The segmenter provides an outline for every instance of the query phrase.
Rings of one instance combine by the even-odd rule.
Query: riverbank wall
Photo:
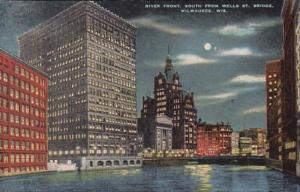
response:
[[[164,159],[160,158],[162,159],[144,159],[143,162],[143,166],[169,166],[184,165],[188,164],[188,160],[186,159]]]
[[[271,159],[266,159],[266,166],[267,166],[275,170],[283,172],[283,162],[279,160]]]

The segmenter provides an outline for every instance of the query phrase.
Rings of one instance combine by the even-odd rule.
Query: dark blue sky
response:
[[[204,13],[186,14],[175,10],[157,9],[144,9],[145,1],[130,0],[114,1],[96,1],[102,6],[127,19],[138,27],[137,44],[137,81],[138,111],[140,111],[142,96],[153,94],[153,78],[158,72],[163,70],[164,61],[167,54],[167,46],[170,45],[175,68],[179,72],[183,86],[187,89],[194,92],[196,105],[198,110],[198,116],[205,121],[213,123],[219,121],[230,122],[235,130],[250,127],[265,127],[265,95],[264,76],[265,62],[281,57],[282,29],[280,15],[281,1],[273,0],[264,1],[273,4],[273,8],[265,9],[235,9],[223,14],[212,13],[210,14]],[[40,2],[32,1],[26,2],[4,1],[0,0],[0,47],[18,55],[18,49],[16,40],[17,36],[73,4],[75,1],[56,1]],[[242,0],[232,2],[247,3],[251,5],[257,2],[263,3],[263,1],[253,0]],[[229,0],[216,0],[215,3],[230,3]],[[198,0],[193,2],[203,3],[212,1]],[[185,2],[191,3],[193,1],[187,0]]]

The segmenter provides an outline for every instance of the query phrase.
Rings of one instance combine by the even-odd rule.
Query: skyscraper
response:
[[[271,165],[276,167],[282,169],[283,144],[283,136],[284,136],[282,128],[282,86],[281,82],[282,76],[281,69],[282,71],[282,59],[277,59],[279,60],[275,60],[267,62],[266,67],[266,107],[267,115],[266,113],[267,119],[267,139],[266,156],[270,161]]]
[[[83,1],[77,3],[20,36],[19,38],[20,54],[21,58],[49,74],[49,109],[48,113],[49,121],[49,158],[53,160],[73,160],[79,157],[99,157],[132,156],[136,155],[137,130],[136,95],[136,70],[135,51],[136,28],[120,17],[91,1]]]
[[[46,114],[47,110],[47,78],[46,74],[36,68],[29,65],[23,61],[1,49],[0,50],[0,176],[38,172],[47,170],[47,118]]]
[[[172,134],[173,134],[172,138],[173,142],[172,147],[174,149],[184,149],[192,151],[196,149],[196,133],[197,115],[197,111],[194,104],[193,93],[185,90],[183,88],[180,81],[179,74],[174,71],[172,61],[169,54],[166,59],[165,65],[164,74],[160,72],[154,79],[154,98],[143,99],[143,108],[141,111],[141,119],[150,117],[153,113],[157,116],[166,115],[172,118],[173,126]]]
[[[284,134],[283,139],[283,167],[284,171],[294,174],[296,173],[297,147],[297,107],[297,91],[296,87],[297,83],[296,68],[296,51],[295,47],[296,37],[295,33],[296,29],[296,24],[295,20],[298,16],[299,8],[299,1],[295,0],[285,0],[283,6],[281,15],[283,22],[283,54],[282,77],[281,81],[282,87],[282,130]]]

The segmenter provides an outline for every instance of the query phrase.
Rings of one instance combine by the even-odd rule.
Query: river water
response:
[[[228,192],[296,192],[300,192],[300,182],[295,178],[267,168],[263,166],[244,166],[222,165],[186,165],[184,166],[156,167],[147,167],[130,169],[81,172],[52,173],[0,178],[0,192]]]

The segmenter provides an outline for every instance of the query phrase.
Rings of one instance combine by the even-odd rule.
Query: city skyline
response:
[[[166,10],[148,10],[141,8],[142,4],[135,1],[123,1],[117,4],[102,0],[99,4],[130,21],[138,27],[137,42],[137,112],[141,110],[142,96],[154,94],[150,91],[153,86],[152,79],[154,75],[161,71],[167,52],[167,45],[170,45],[175,70],[181,74],[183,86],[195,93],[195,101],[198,111],[198,116],[205,121],[212,123],[219,121],[230,122],[234,130],[238,130],[248,127],[265,127],[265,119],[264,66],[265,62],[280,57],[281,51],[281,25],[280,16],[281,2],[272,1],[275,7],[267,11],[261,10],[249,11],[235,10],[225,16],[210,14],[209,18],[206,14],[184,14],[172,12],[168,15]],[[25,31],[42,22],[74,3],[75,2],[47,2],[34,2],[2,3],[4,8],[1,12],[5,28],[0,29],[0,44],[7,50],[17,55],[18,51],[16,38]],[[124,9],[127,5],[131,9]],[[23,11],[24,5],[27,11]],[[9,13],[13,9],[17,11]],[[139,10],[135,12],[131,10]]]

